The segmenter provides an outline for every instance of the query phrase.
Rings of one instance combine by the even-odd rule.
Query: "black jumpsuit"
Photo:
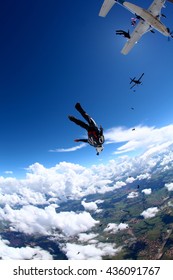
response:
[[[88,143],[92,146],[97,147],[102,146],[102,145],[104,142],[103,129],[101,128],[99,129],[97,125],[93,119],[84,111],[80,104],[81,103],[76,103],[75,107],[80,113],[83,117],[88,123],[88,124],[72,116],[69,116],[69,119],[78,125],[87,130],[88,134],[88,139],[77,139],[77,141],[87,142]]]

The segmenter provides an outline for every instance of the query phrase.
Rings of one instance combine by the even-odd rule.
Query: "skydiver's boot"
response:
[[[78,110],[81,114],[85,114],[86,113],[81,106],[80,103],[76,103],[75,107],[77,111]]]
[[[80,104],[81,103],[76,103],[75,107],[87,122],[88,122],[90,126],[96,127],[96,123],[95,122],[83,109]]]
[[[88,131],[89,127],[89,126],[82,121],[77,119],[73,116],[69,115],[71,116],[68,116],[69,120],[80,126]]]
[[[70,121],[74,121],[76,118],[73,116],[69,115],[68,117]]]

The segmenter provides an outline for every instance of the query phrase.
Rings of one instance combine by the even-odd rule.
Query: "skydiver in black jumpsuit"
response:
[[[100,129],[95,122],[83,109],[80,104],[81,103],[76,103],[75,107],[78,111],[83,117],[87,122],[87,123],[84,122],[78,119],[73,116],[68,116],[69,120],[75,123],[83,128],[87,130],[88,135],[88,139],[76,139],[73,141],[77,142],[81,142],[80,141],[87,143],[96,148],[97,154],[98,155],[103,150],[103,146],[102,145],[104,142],[103,128],[100,125]]]

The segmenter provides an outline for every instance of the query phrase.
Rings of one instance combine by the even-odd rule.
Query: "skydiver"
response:
[[[83,117],[88,123],[88,124],[78,119],[77,119],[73,116],[68,116],[69,120],[75,123],[83,128],[87,130],[88,134],[88,139],[77,139],[73,140],[76,142],[80,142],[81,141],[87,143],[96,148],[97,154],[98,156],[100,152],[103,151],[103,147],[102,145],[104,142],[103,128],[100,125],[100,129],[95,122],[83,109],[80,104],[81,103],[76,103],[75,107],[76,109]]]
[[[136,19],[141,20],[145,20],[143,18],[135,13]]]
[[[126,38],[130,39],[130,33],[128,29],[128,32],[127,32],[123,30],[116,30],[116,35],[122,35]]]
[[[131,18],[131,24],[132,26],[136,26],[137,18]]]

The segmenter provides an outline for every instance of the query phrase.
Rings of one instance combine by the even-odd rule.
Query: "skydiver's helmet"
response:
[[[104,149],[103,146],[97,146],[96,149],[97,152],[96,155],[99,155],[103,150]]]

